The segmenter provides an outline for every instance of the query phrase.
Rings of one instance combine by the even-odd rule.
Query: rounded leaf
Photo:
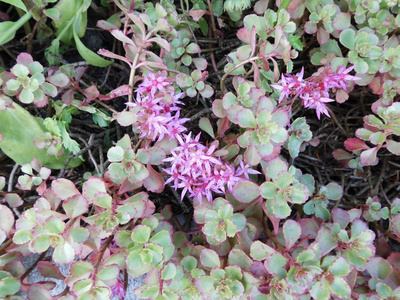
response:
[[[203,249],[200,254],[200,259],[201,263],[204,267],[209,268],[220,267],[220,259],[217,253],[214,251],[210,249]]]
[[[141,243],[147,243],[150,237],[151,232],[151,228],[145,225],[139,225],[135,227],[133,231],[132,230],[131,238],[134,242]]]
[[[245,181],[241,181],[234,186],[233,191],[233,196],[240,202],[244,203],[248,203],[260,196],[259,186],[253,182],[248,180],[243,180]]]

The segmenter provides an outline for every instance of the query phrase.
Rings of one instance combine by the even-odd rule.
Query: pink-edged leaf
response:
[[[342,149],[338,149],[334,150],[332,154],[333,154],[334,158],[339,161],[345,160],[349,160],[355,157],[354,156],[354,155]]]
[[[60,178],[53,181],[51,186],[56,196],[63,200],[65,200],[75,195],[80,194],[80,193],[76,188],[73,182],[69,180],[62,178]]]
[[[242,27],[244,28],[239,29],[236,34],[240,41],[245,42],[245,43],[251,45],[251,39],[252,41],[251,33],[246,27]],[[254,24],[252,28],[255,28]]]
[[[131,39],[124,34],[120,29],[113,29],[109,31],[115,38],[126,44],[130,44],[133,45],[134,43]]]
[[[161,193],[164,189],[164,184],[165,182],[163,176],[152,168],[151,165],[147,165],[147,170],[149,171],[149,175],[143,182],[144,187],[150,191],[156,193]]]
[[[138,188],[142,186],[142,183],[140,182],[136,183],[132,183],[126,178],[122,183],[119,189],[118,190],[118,195],[121,195],[125,193],[133,190]]]
[[[70,81],[69,77],[65,74],[61,73],[58,73],[58,74],[47,77],[46,80],[50,83],[54,85],[59,87],[63,87],[67,86],[70,82]]]
[[[9,205],[12,208],[18,207],[23,204],[23,201],[19,195],[15,193],[9,193],[5,195],[4,199]]]
[[[116,54],[108,50],[104,49],[99,49],[97,53],[104,56],[111,58],[113,58],[124,61],[125,62],[131,67],[132,67],[132,64],[130,60],[123,56],[119,55]]]
[[[361,163],[365,166],[375,165],[377,164],[379,160],[377,157],[378,148],[376,147],[374,147],[361,153],[360,158]]]
[[[400,142],[397,142],[393,140],[387,140],[386,143],[387,150],[391,152],[391,153],[396,155],[400,155]]]
[[[74,99],[74,92],[76,92],[72,89],[68,89],[61,97],[62,102],[67,105],[70,105]]]
[[[208,64],[207,65],[207,60],[203,58],[192,58],[192,61],[197,69],[201,70],[205,70],[206,69]]]
[[[286,249],[288,250],[292,248],[300,237],[301,235],[301,227],[296,221],[292,220],[288,220],[284,223],[283,227],[283,231],[285,242]]]
[[[218,255],[217,252],[214,251],[210,249],[203,249],[200,254],[200,260],[202,265],[207,268],[208,267],[209,268],[220,267],[220,260]]]
[[[162,38],[158,37],[154,37],[150,39],[147,41],[152,42],[156,42],[156,43],[167,51],[169,52],[171,51],[171,47],[170,43],[166,40]]]
[[[67,199],[63,204],[63,208],[68,216],[72,219],[80,216],[88,212],[88,201],[84,197],[79,194]]]
[[[28,299],[34,299],[49,300],[53,299],[49,291],[44,285],[39,283],[35,283],[30,286],[27,292]]]
[[[58,267],[53,264],[53,263],[46,261],[39,261],[37,265],[39,273],[44,277],[48,277],[57,279],[62,280],[66,279],[65,278],[65,277],[61,272]]]
[[[110,32],[110,30],[117,29],[117,27],[113,24],[109,22],[104,20],[101,20],[97,22],[97,27],[99,27],[105,30],[109,30]]]
[[[193,9],[188,11],[189,15],[192,17],[195,22],[197,22],[205,13],[209,13],[205,10],[200,10],[202,9],[193,10]]]
[[[253,182],[248,180],[246,180],[238,183],[234,186],[232,194],[239,202],[246,203],[253,201],[255,199],[260,196],[259,186]]]
[[[110,100],[117,97],[125,96],[130,94],[131,90],[130,86],[128,85],[123,85],[113,90],[107,95],[101,95],[101,94],[97,97],[101,100]]]
[[[356,138],[348,138],[344,143],[345,148],[349,151],[366,150],[370,149],[370,147],[366,145],[366,143]]]
[[[1,229],[8,235],[11,231],[14,225],[14,215],[13,213],[7,206],[3,205],[0,204],[0,229]]]
[[[92,85],[84,90],[83,92],[86,98],[90,101],[96,99],[100,94],[96,86]]]
[[[26,66],[34,62],[32,56],[29,54],[25,52],[22,52],[24,53],[20,53],[17,57],[16,60],[18,64],[22,64]]]

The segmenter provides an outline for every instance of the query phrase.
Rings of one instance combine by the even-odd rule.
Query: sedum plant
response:
[[[46,53],[47,60],[54,66],[58,55],[69,56],[58,42],[72,44],[91,68],[78,63],[46,68],[29,53],[20,53],[10,70],[0,72],[0,148],[15,164],[8,178],[0,175],[0,299],[128,299],[127,277],[143,278],[143,284],[134,291],[136,297],[150,299],[394,299],[400,296],[400,275],[398,246],[400,236],[399,161],[399,70],[398,6],[396,1],[322,0],[288,1],[227,1],[157,2],[115,0],[109,3],[86,1],[59,1],[51,9],[39,0],[31,11],[19,0],[12,4],[22,11],[18,27],[34,14],[50,14],[55,35]],[[80,41],[92,14],[105,11],[106,20],[96,20],[99,28],[113,42],[95,54]],[[31,283],[26,278],[35,267],[45,277],[63,281],[67,287],[61,294],[55,296],[53,280]],[[7,21],[0,23],[0,32],[8,32],[0,43],[5,43],[18,29]],[[23,257],[34,254],[41,255],[32,267],[23,266]],[[100,84],[92,77],[97,73],[105,73],[106,79]],[[60,271],[59,264],[69,265],[68,275]],[[113,65],[99,55],[115,59]],[[13,164],[5,164],[4,172],[8,172]],[[8,17],[9,12],[0,14],[2,21]]]

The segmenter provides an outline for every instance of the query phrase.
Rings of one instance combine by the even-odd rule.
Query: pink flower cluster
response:
[[[171,167],[163,170],[171,176],[165,183],[173,182],[173,186],[176,190],[179,188],[183,188],[181,195],[181,201],[187,192],[190,197],[197,198],[200,204],[205,196],[210,203],[213,199],[212,192],[219,193],[225,193],[225,185],[231,191],[234,185],[243,179],[243,176],[248,179],[249,174],[259,174],[259,172],[250,168],[248,165],[244,166],[242,162],[236,170],[234,166],[226,163],[213,154],[217,146],[217,142],[212,143],[208,148],[199,142],[200,134],[193,138],[191,137],[191,133],[182,137],[175,136],[181,145],[171,150],[172,156],[163,161],[171,163]]]
[[[306,108],[310,108],[315,109],[319,120],[321,113],[329,117],[330,117],[329,113],[327,109],[326,103],[336,101],[330,98],[329,91],[331,89],[342,89],[347,92],[347,83],[361,78],[347,74],[355,67],[354,66],[346,69],[341,65],[335,73],[330,69],[326,67],[323,72],[317,73],[306,79],[303,78],[304,74],[304,67],[300,72],[295,75],[287,74],[282,75],[281,81],[277,84],[271,86],[280,91],[279,103],[285,98],[294,97],[299,97],[302,101],[302,105]]]
[[[144,79],[136,91],[136,102],[134,103],[130,102],[126,103],[127,106],[140,108],[137,119],[138,124],[136,127],[140,132],[140,138],[146,137],[147,138],[154,141],[163,139],[165,136],[169,136],[170,140],[175,138],[183,132],[187,130],[182,124],[189,120],[188,118],[180,118],[180,108],[176,104],[184,104],[179,100],[183,93],[175,94],[174,89],[169,79],[168,79],[160,74],[155,75],[150,73]]]

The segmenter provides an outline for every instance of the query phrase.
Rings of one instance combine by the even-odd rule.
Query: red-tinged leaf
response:
[[[70,89],[66,91],[61,97],[63,103],[67,105],[71,104],[74,99],[74,90],[72,89]]]
[[[354,151],[361,150],[365,149],[366,150],[370,149],[370,147],[366,145],[366,143],[356,138],[348,138],[344,143],[345,148],[349,151]]]
[[[164,189],[164,184],[165,182],[163,176],[152,168],[151,165],[147,165],[147,170],[149,171],[149,175],[143,182],[144,187],[150,191],[156,193],[161,193]]]
[[[44,261],[39,261],[37,265],[39,273],[44,277],[48,277],[56,279],[63,280],[65,279],[65,277],[61,272],[58,267],[51,263],[52,262]]]
[[[59,87],[64,87],[68,85],[70,81],[70,80],[66,74],[60,73],[59,74],[53,75],[48,77],[46,80],[47,81],[52,84]]]
[[[28,299],[34,299],[49,300],[53,299],[48,289],[47,289],[41,284],[37,283],[30,285],[28,292],[27,291]]]
[[[131,89],[129,85],[123,85],[113,90],[107,95],[100,95],[98,96],[100,100],[109,100],[118,97],[129,95],[131,91]]]
[[[361,153],[360,158],[361,163],[365,166],[375,165],[377,164],[379,160],[377,157],[378,148],[376,147],[374,147]]]
[[[245,43],[250,45],[251,43],[252,38],[251,37],[251,33],[246,27],[242,27],[244,28],[239,29],[236,34],[240,41],[245,42]],[[252,27],[255,28],[255,26]]]
[[[91,101],[92,100],[96,99],[100,94],[96,86],[92,85],[84,90],[83,92],[86,98]]]
[[[54,180],[52,183],[52,189],[56,195],[58,197],[63,200],[65,200],[75,195],[80,194],[80,193],[76,188],[74,184],[74,183],[69,180],[62,178],[61,178]]]
[[[113,58],[124,61],[125,62],[130,66],[128,67],[132,67],[131,61],[125,57],[120,55],[115,54],[112,52],[108,50],[104,49],[99,49],[97,53],[104,56],[111,58]]]
[[[198,9],[196,10],[189,10],[188,12],[191,17],[192,17],[195,22],[197,22],[205,13],[209,13],[205,10]]]
[[[332,154],[333,154],[334,158],[339,161],[354,159],[354,155],[342,149],[337,149],[335,150],[334,150]]]

